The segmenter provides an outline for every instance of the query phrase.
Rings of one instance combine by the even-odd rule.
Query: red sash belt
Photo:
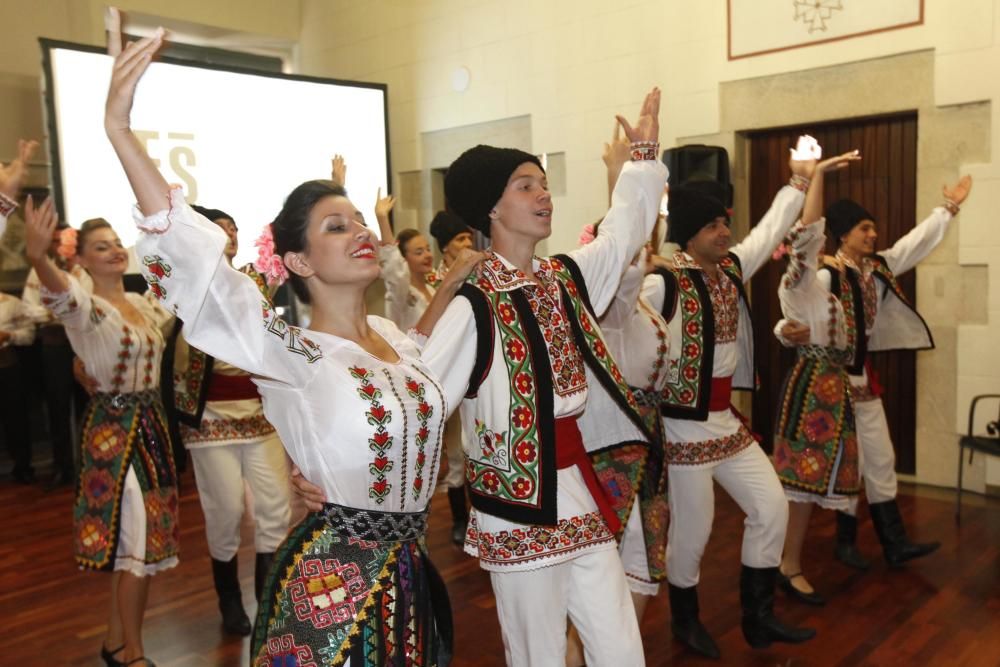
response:
[[[873,396],[880,397],[884,392],[884,388],[880,383],[878,374],[872,366],[870,358],[865,358],[864,366],[867,376],[870,391]]]
[[[256,386],[248,375],[223,375],[214,373],[210,376],[206,399],[208,401],[226,401],[256,399],[260,397]]]
[[[713,412],[726,410],[730,408],[731,404],[732,386],[732,376],[721,378],[712,377],[711,389],[708,409]]]
[[[581,433],[578,427],[576,417],[555,419],[556,461],[557,469],[564,469],[577,466],[588,489],[611,532],[617,534],[621,528],[621,524],[594,471],[590,458],[584,447]]]

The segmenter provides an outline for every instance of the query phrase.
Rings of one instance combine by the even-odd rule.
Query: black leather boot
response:
[[[255,583],[255,596],[259,604],[262,597],[263,587],[274,557],[274,552],[258,552],[256,555],[254,583]]]
[[[930,554],[940,547],[940,542],[922,543],[913,543],[908,540],[896,500],[885,501],[885,502],[870,504],[870,512],[875,529],[883,548],[885,559],[890,566],[897,567],[910,560]]]
[[[699,607],[696,586],[682,588],[669,584],[669,596],[671,611],[671,629],[674,637],[696,653],[711,659],[720,659],[720,651],[705,627],[701,623],[699,617]]]
[[[450,507],[453,518],[453,526],[451,534],[452,542],[458,545],[464,544],[468,521],[468,510],[466,504],[466,498],[465,489],[464,485],[456,488],[449,488],[447,492]]]
[[[230,561],[223,561],[212,559],[212,570],[214,583],[219,599],[219,608],[222,615],[224,631],[228,634],[246,636],[251,633],[251,625],[243,606],[238,571],[238,557],[234,556]]]
[[[863,571],[869,569],[870,563],[863,556],[856,546],[857,528],[857,517],[838,510],[836,514],[837,526],[837,538],[835,550],[835,558],[850,567]]]
[[[813,629],[792,627],[784,624],[775,617],[773,611],[775,583],[778,571],[778,567],[764,568],[755,568],[743,565],[741,570],[740,587],[742,610],[742,630],[747,643],[753,648],[767,648],[773,642],[801,643],[813,638],[817,632]]]

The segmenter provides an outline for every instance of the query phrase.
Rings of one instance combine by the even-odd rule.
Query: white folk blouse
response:
[[[385,315],[397,325],[404,332],[414,328],[429,305],[427,298],[411,284],[411,276],[408,265],[397,244],[385,244],[379,248],[379,262],[386,289],[385,300]],[[432,297],[435,292],[435,288],[428,283],[427,288]]]
[[[430,499],[437,474],[444,422],[449,411],[441,386],[420,359],[418,347],[387,319],[369,315],[367,323],[393,347],[400,359],[394,363],[378,359],[353,342],[330,334],[290,326],[280,318],[250,278],[230,267],[222,253],[227,239],[218,227],[193,211],[185,202],[179,190],[171,191],[170,208],[145,218],[136,210],[136,222],[142,232],[137,247],[146,279],[164,303],[184,321],[187,342],[218,359],[251,373],[261,393],[265,417],[274,425],[288,453],[307,479],[322,488],[329,502],[367,510],[405,512],[423,511]]]

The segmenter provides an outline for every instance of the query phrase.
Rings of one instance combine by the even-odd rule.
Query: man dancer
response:
[[[667,572],[674,636],[701,655],[719,658],[717,645],[700,622],[697,589],[701,559],[711,531],[714,509],[713,478],[726,490],[746,514],[740,585],[743,635],[753,648],[767,647],[774,641],[801,643],[816,635],[813,629],[788,627],[773,614],[774,589],[788,517],[788,503],[771,463],[730,405],[731,388],[753,389],[755,380],[750,312],[744,285],[768,260],[803,208],[804,196],[817,165],[818,145],[804,137],[790,162],[793,178],[777,195],[771,208],[745,240],[731,248],[730,216],[721,199],[718,183],[700,183],[671,188],[668,201],[668,238],[682,248],[672,258],[674,268],[657,270],[647,278],[643,296],[667,318],[670,337],[667,386],[663,393],[662,411],[666,436],[671,520],[668,537]]]
[[[875,218],[856,202],[846,199],[835,202],[826,211],[827,227],[839,246],[836,257],[820,271],[819,277],[840,300],[855,326],[849,329],[854,356],[848,369],[854,404],[862,474],[872,520],[888,564],[894,567],[937,550],[939,542],[913,543],[908,540],[896,500],[897,488],[894,451],[879,388],[869,373],[867,352],[897,349],[928,349],[933,347],[933,340],[927,325],[904,296],[895,277],[912,269],[941,242],[951,221],[968,195],[972,184],[971,178],[965,175],[954,187],[943,187],[944,202],[889,249],[878,253],[873,251],[877,236]],[[851,567],[867,569],[868,563],[855,547],[857,528],[857,503],[852,503],[848,511],[837,513],[837,542],[835,557]]]
[[[632,144],[634,161],[624,167],[599,239],[567,256],[535,258],[536,245],[551,234],[552,201],[538,158],[518,150],[476,146],[453,162],[444,181],[449,207],[468,223],[491,238],[493,250],[446,310],[424,348],[423,359],[440,376],[450,403],[462,401],[462,418],[466,440],[466,476],[474,505],[465,548],[490,572],[508,665],[560,665],[565,660],[567,616],[580,632],[588,665],[643,665],[642,645],[615,539],[623,523],[616,508],[633,506],[635,486],[610,499],[597,480],[587,453],[638,447],[634,463],[644,463],[646,434],[636,404],[609,355],[594,314],[604,310],[615,294],[619,276],[652,231],[665,179],[665,168],[657,159],[659,91],[655,89],[646,97],[636,129],[619,119]]]

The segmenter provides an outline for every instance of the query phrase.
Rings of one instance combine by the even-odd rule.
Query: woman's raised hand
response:
[[[946,199],[952,202],[957,206],[961,205],[969,195],[972,185],[972,177],[969,175],[965,175],[953,186],[943,185],[943,194]]]
[[[658,87],[654,87],[647,95],[640,110],[639,116],[634,127],[620,114],[616,117],[630,142],[658,142],[659,126],[658,120],[661,92]]]
[[[115,59],[105,109],[105,131],[111,133],[130,130],[130,114],[138,81],[145,72],[157,50],[163,45],[164,30],[160,27],[150,36],[122,46],[121,15],[117,8],[112,7],[108,9],[107,22],[107,52]]]
[[[818,162],[815,167],[815,174],[817,175],[845,168],[854,162],[860,161],[862,158],[858,149],[856,149]]]
[[[55,211],[52,197],[47,197],[39,207],[34,206],[33,198],[29,195],[24,208],[25,226],[25,253],[30,262],[34,264],[45,260],[58,222],[58,217]]]
[[[38,145],[38,141],[20,139],[18,143],[17,157],[8,165],[0,165],[0,192],[11,199],[16,199],[24,182],[27,171],[27,164]]]
[[[387,219],[392,210],[396,201],[396,197],[392,195],[388,195],[382,198],[380,186],[377,191],[377,195],[374,208],[376,217],[378,220]]]
[[[347,166],[344,157],[339,154],[335,154],[331,161],[331,180],[336,184],[343,188],[346,187],[346,180]]]

